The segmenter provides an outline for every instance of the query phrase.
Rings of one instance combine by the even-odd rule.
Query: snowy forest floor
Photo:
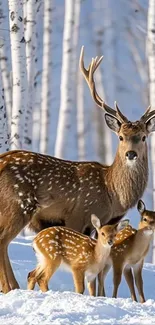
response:
[[[72,275],[61,270],[55,273],[50,283],[50,289],[47,293],[43,293],[36,288],[33,292],[26,290],[28,272],[34,268],[36,264],[36,259],[31,246],[31,240],[20,237],[14,240],[10,246],[9,253],[15,274],[20,285],[21,289],[12,291],[5,295],[0,293],[0,324],[49,324],[57,325],[60,324],[68,325],[89,324],[109,324],[113,325],[120,324],[155,324],[155,265],[145,263],[143,273],[145,294],[147,301],[143,304],[132,302],[130,298],[128,288],[123,278],[119,291],[119,299],[110,298],[112,290],[112,272],[109,272],[106,282],[106,290],[108,298],[101,297],[97,298],[93,297],[89,297],[87,291],[84,295],[74,294]]]

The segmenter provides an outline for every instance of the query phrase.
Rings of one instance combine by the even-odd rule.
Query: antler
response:
[[[94,74],[96,70],[100,64],[104,56],[92,58],[92,60],[87,70],[84,65],[84,46],[82,46],[80,56],[79,62],[79,66],[86,81],[90,90],[92,96],[97,105],[106,111],[106,112],[115,117],[118,118],[121,123],[125,122],[126,124],[128,121],[128,120],[121,112],[118,107],[116,101],[115,104],[115,110],[106,104],[101,98],[98,94],[96,90],[94,79]]]
[[[142,116],[140,120],[141,122],[145,123],[154,116],[155,116],[155,110],[152,110],[151,112],[151,106],[148,106],[148,107],[145,112]]]

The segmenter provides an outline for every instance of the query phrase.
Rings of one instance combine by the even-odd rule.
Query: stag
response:
[[[0,155],[0,195],[1,199],[0,212],[0,279],[2,291],[6,292],[19,287],[12,270],[7,252],[10,241],[28,224],[33,228],[39,231],[45,227],[53,224],[58,225],[62,224],[77,231],[87,234],[92,230],[91,219],[91,214],[97,214],[103,226],[109,222],[114,223],[118,222],[130,208],[132,208],[142,196],[147,184],[148,176],[148,167],[147,146],[146,139],[150,132],[155,131],[155,111],[150,111],[150,106],[146,111],[139,121],[131,122],[123,115],[115,103],[115,110],[105,104],[96,92],[94,78],[94,73],[101,61],[103,57],[93,59],[88,69],[85,69],[83,61],[84,49],[82,48],[80,59],[80,67],[91,91],[93,97],[98,106],[105,110],[105,119],[108,127],[118,135],[119,143],[117,151],[113,162],[111,166],[106,166],[96,162],[78,162],[68,161],[37,153],[20,150],[8,152]]]

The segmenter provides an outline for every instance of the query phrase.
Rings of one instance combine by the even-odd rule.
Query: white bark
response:
[[[32,150],[32,132],[33,116],[32,111],[33,113],[34,99],[34,71],[35,59],[36,43],[35,39],[36,35],[36,1],[32,0],[27,0],[24,10],[25,30],[26,52],[26,63],[27,69],[28,91],[28,98],[27,109],[25,113],[24,134],[24,141],[23,145],[24,149],[31,150]]]
[[[148,32],[147,47],[148,55],[149,75],[149,86],[150,104],[152,109],[155,109],[155,0],[149,0],[148,17]],[[153,192],[153,208],[155,211],[155,175],[154,171],[155,167],[155,135],[154,132],[151,136],[151,154],[152,172]],[[152,263],[155,263],[155,234],[154,237],[152,251]]]
[[[78,113],[77,111],[78,107],[78,102],[77,104],[78,99],[77,90],[78,85],[77,84],[78,80],[79,64],[78,65],[79,58],[79,54],[78,56],[79,51],[78,44],[79,40],[80,24],[80,16],[81,4],[81,0],[74,0],[73,16],[72,21],[73,19],[72,32],[72,42],[71,59],[70,63],[71,67],[70,78],[70,95],[71,117],[70,131],[71,137],[70,135],[67,142],[68,142],[67,149],[68,147],[68,152],[66,152],[67,156],[67,158],[75,160],[77,160],[79,155],[78,152],[78,141],[81,140],[81,137],[78,137],[77,131],[78,127],[77,123],[78,123],[77,117]],[[82,97],[81,100],[82,102]]]
[[[2,153],[9,150],[8,138],[8,134],[7,121],[6,108],[4,99],[4,95],[2,79],[1,69],[0,72],[0,153]]]
[[[11,46],[12,68],[12,79],[13,85],[12,112],[11,135],[11,149],[22,148],[23,144],[23,137],[24,119],[25,113],[27,109],[27,76],[26,65],[25,42],[24,32],[23,9],[23,0],[8,0],[9,4],[9,11],[10,33]]]
[[[94,34],[96,50],[98,56],[106,55],[109,61],[112,61],[114,53],[113,50],[114,45],[113,40],[113,33],[112,29],[110,16],[111,16],[109,5],[106,0],[103,5],[103,0],[96,0],[94,3],[94,12],[95,16],[94,23]],[[97,159],[103,163],[108,164],[112,163],[113,159],[112,150],[112,139],[111,132],[107,126],[105,122],[104,115],[103,111],[97,107],[95,107],[95,111],[96,133],[95,131],[96,136],[95,138],[96,142],[95,147],[97,151]],[[114,71],[111,71],[111,67],[109,66],[107,61],[104,58],[102,65],[98,68],[97,72],[96,81],[96,86],[101,97],[109,104],[109,96],[114,96],[114,74],[113,76]],[[106,18],[104,19],[103,14]],[[104,15],[104,10],[106,12]],[[103,86],[106,85],[106,87]]]
[[[74,0],[65,0],[65,14],[64,23],[63,46],[62,68],[61,75],[61,89],[59,117],[57,130],[57,134],[55,148],[55,154],[56,156],[61,158],[65,156],[65,154],[67,146],[69,135],[71,119],[71,111],[73,108],[71,104],[71,99],[72,93],[71,95],[70,70],[71,72],[70,67],[72,44],[72,40],[73,10]]]
[[[9,62],[8,49],[7,51],[6,43],[8,40],[8,32],[6,34],[6,31],[8,31],[8,26],[9,21],[8,16],[8,3],[4,0],[0,0],[0,49],[0,67],[2,76],[2,80],[4,92],[4,97],[6,108],[7,113],[8,131],[9,132],[8,137],[10,138],[11,115],[12,97],[11,83],[10,80]]]
[[[53,1],[51,0],[46,0],[44,3],[44,24],[43,45],[43,66],[42,79],[41,100],[41,115],[40,136],[40,152],[45,153],[49,152],[48,151],[48,145],[49,127],[50,113],[52,98],[51,84],[52,68],[52,41],[51,37],[52,31],[52,21]]]
[[[86,159],[86,151],[85,132],[85,125],[84,106],[84,79],[82,74],[80,70],[78,71],[77,88],[77,132],[78,150],[78,160],[82,160],[81,161]]]
[[[0,41],[0,66],[2,77],[3,86],[4,90],[4,96],[6,108],[7,117],[8,125],[8,136],[10,140],[11,127],[11,123],[12,105],[12,91],[11,86],[10,73],[8,69],[8,56],[6,50],[5,44],[4,43]]]
[[[36,49],[35,53],[35,57],[34,61],[35,61],[34,83],[35,95],[34,100],[33,119],[32,138],[32,146],[34,151],[39,151],[40,149],[40,143],[39,145],[40,139],[40,126],[41,120],[40,116],[41,104],[41,94],[40,96],[41,90],[41,86],[39,82],[39,79],[42,72],[39,60],[39,52],[40,44],[43,40],[40,40],[40,35],[38,34],[39,26],[43,24],[43,0],[38,0],[36,3],[37,8],[36,9],[36,26],[35,45]]]

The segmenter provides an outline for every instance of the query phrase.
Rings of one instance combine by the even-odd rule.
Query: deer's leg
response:
[[[133,301],[137,301],[135,290],[134,285],[134,281],[131,268],[129,267],[130,268],[125,268],[123,272],[127,283],[129,287],[131,295],[131,297]]]
[[[90,296],[96,296],[96,277],[93,281],[89,282],[88,283],[87,285]]]
[[[145,302],[145,299],[143,289],[143,285],[142,272],[143,266],[143,262],[142,260],[139,264],[135,265],[134,266],[133,268],[135,280],[136,287],[137,287],[140,299],[140,302],[143,303]]]
[[[19,287],[19,285],[15,278],[12,268],[8,255],[8,246],[6,246],[5,249],[5,261],[7,273],[7,275],[11,289],[11,290],[16,289],[20,288]]]
[[[110,270],[111,266],[110,264],[106,264],[104,268],[98,275],[98,296],[106,296],[105,291],[104,285],[104,281],[109,270]]]
[[[11,289],[9,282],[8,276],[7,273],[7,268],[5,260],[5,246],[1,244],[0,247],[0,281],[3,294],[4,293],[6,293],[10,291]]]
[[[82,270],[76,269],[74,269],[72,270],[74,283],[75,287],[75,291],[76,293],[80,293],[83,294],[84,292],[85,287],[84,286],[84,271]]]
[[[113,284],[114,286],[113,293],[112,297],[114,298],[118,298],[117,297],[118,288],[121,282],[122,272],[122,267],[117,265],[113,265]]]

